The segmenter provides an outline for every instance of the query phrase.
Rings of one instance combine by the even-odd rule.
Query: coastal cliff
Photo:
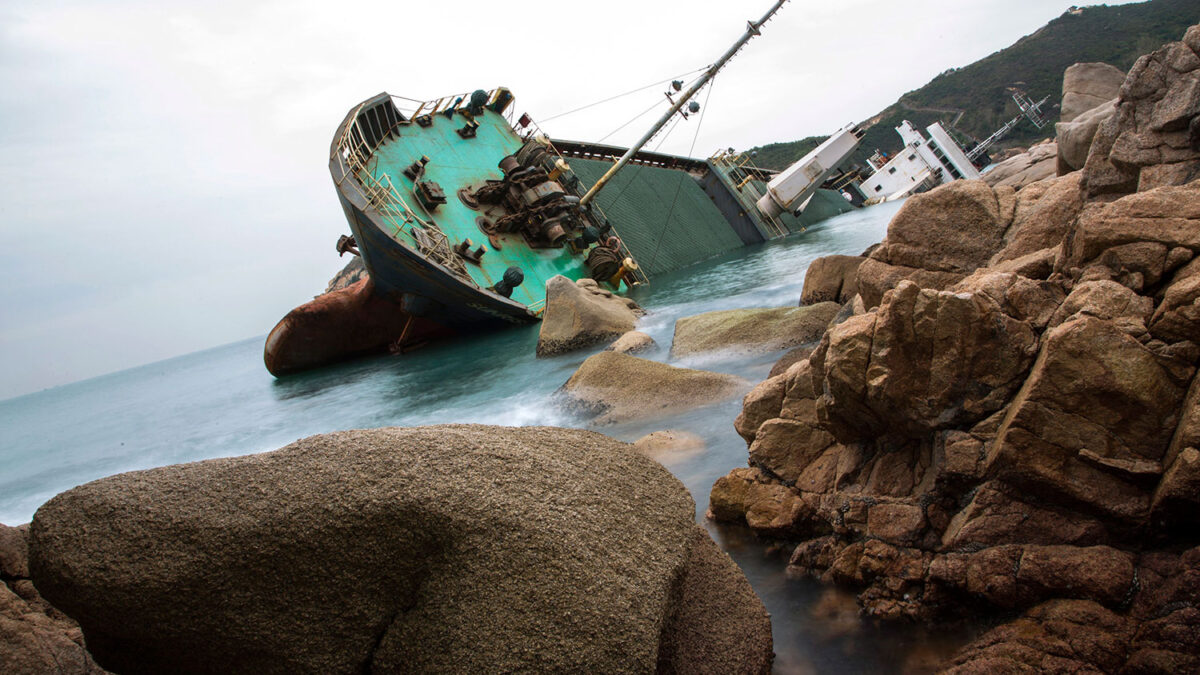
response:
[[[1196,538],[1200,489],[1200,219],[1200,25],[1183,38],[1137,60],[1093,132],[1082,169],[1017,187],[980,181],[956,182],[910,199],[890,223],[887,238],[851,272],[839,261],[806,281],[805,298],[825,297],[847,286],[858,290],[809,356],[758,385],[746,398],[735,426],[749,446],[749,465],[718,480],[711,493],[710,518],[743,523],[769,537],[797,542],[788,572],[855,589],[862,612],[878,618],[938,621],[981,614],[1010,619],[961,651],[947,667],[954,672],[1036,671],[1179,672],[1200,669],[1200,539]]]

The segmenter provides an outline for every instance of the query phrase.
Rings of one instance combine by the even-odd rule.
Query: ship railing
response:
[[[444,266],[463,279],[471,280],[464,261],[453,252],[448,238],[432,219],[426,220],[413,209],[396,188],[388,174],[377,175],[372,166],[376,152],[389,136],[387,132],[379,136],[380,140],[372,146],[362,140],[369,137],[359,128],[364,102],[354,110],[351,123],[346,126],[334,149],[339,154],[346,167],[346,171],[338,182],[340,186],[348,176],[355,176],[354,188],[387,225],[394,229],[394,236],[407,233],[420,253],[427,258]]]
[[[590,206],[608,223],[612,231],[621,243],[620,252],[623,259],[627,258],[635,262],[634,268],[626,273],[632,277],[635,283],[641,285],[649,285],[649,279],[642,267],[636,264],[636,260],[615,226],[597,202],[593,201]],[[525,142],[537,137],[544,139],[547,148],[560,160],[569,165],[567,158],[555,147],[548,134],[542,131],[535,121],[527,115],[528,121],[523,134],[519,134]]]
[[[708,160],[720,169],[737,190],[743,194],[748,194],[754,205],[754,210],[761,219],[772,238],[785,236],[790,232],[779,219],[758,209],[756,204],[766,194],[764,190],[760,190],[752,177],[752,173],[760,170],[745,153],[735,153],[720,151]],[[741,182],[734,182],[734,176],[732,172],[736,169],[742,169],[746,176]]]

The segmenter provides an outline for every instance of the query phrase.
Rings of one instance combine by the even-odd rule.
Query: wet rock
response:
[[[559,392],[560,404],[568,410],[589,417],[594,425],[604,425],[632,420],[659,417],[724,400],[736,396],[750,387],[750,383],[732,375],[682,368],[614,352],[601,352],[586,359]]]
[[[1117,672],[1125,662],[1124,650],[1134,632],[1134,623],[1094,602],[1082,600],[1055,600],[1033,608],[1022,617],[991,630],[959,652],[952,660],[950,667],[941,672],[951,675],[966,675],[971,673],[1078,672]]]
[[[760,308],[716,311],[679,319],[676,323],[671,351],[673,356],[678,357],[717,350],[730,349],[747,352],[770,352],[817,341],[840,309],[838,303],[824,302],[804,307]]]
[[[881,248],[872,253],[871,258],[891,265],[965,275],[984,265],[1001,248],[1004,233],[1012,221],[1015,196],[1010,189],[997,191],[981,180],[966,180],[949,183],[909,199],[889,224],[887,236]],[[867,304],[872,306],[862,287],[860,268],[860,289]]]
[[[794,364],[808,359],[817,346],[814,342],[791,349],[785,353],[772,367],[767,377],[774,377],[782,374],[788,370]]]
[[[755,469],[736,469],[729,474],[718,479],[714,484],[710,494],[708,517],[714,520],[725,522],[742,522],[762,534],[770,536],[783,536],[794,535],[807,514],[807,509],[802,499],[786,487],[772,482]]]
[[[327,293],[289,312],[269,333],[264,348],[264,362],[269,372],[277,377],[362,356],[385,353],[402,339],[405,346],[453,335],[449,329],[403,311],[399,305],[376,293],[372,281],[366,278],[340,290]]]
[[[663,430],[650,433],[638,439],[634,443],[635,448],[643,454],[654,459],[666,458],[683,454],[689,454],[703,450],[706,445],[705,440],[700,436],[690,432],[678,430]]]
[[[1115,67],[1105,63],[1077,63],[1067,68],[1064,72],[1060,118],[1061,122],[1070,123],[1088,111],[1105,102],[1116,98],[1126,77],[1126,73]]]
[[[1013,403],[988,457],[988,474],[1054,501],[1084,504],[1113,518],[1134,520],[1145,516],[1148,505],[1147,493],[1139,486],[1144,479],[1162,472],[1161,462],[1177,420],[1185,386],[1152,352],[1109,322],[1085,316],[1065,323],[1048,333],[1036,364]]]
[[[1071,121],[1061,121],[1056,123],[1057,173],[1061,176],[1083,168],[1085,164],[1093,141],[1101,123],[1116,114],[1117,99],[1113,98],[1079,114]]]
[[[609,346],[605,350],[626,354],[636,354],[651,350],[658,346],[651,336],[641,331],[631,331],[624,334]]]
[[[780,415],[787,386],[787,378],[782,374],[771,377],[757,385],[744,397],[742,410],[734,422],[735,430],[749,443],[753,442],[757,431],[763,423]]]
[[[818,258],[811,263],[806,273],[800,304],[807,305],[830,301],[844,304],[857,294],[857,270],[866,258],[861,256],[831,255]]]
[[[657,661],[657,672],[684,673],[741,673],[764,675],[770,673],[774,655],[770,618],[740,569],[712,540],[704,530],[698,526],[693,529],[693,544],[680,581],[674,610],[665,623]]]
[[[1099,520],[1066,509],[1043,506],[1022,500],[1020,491],[990,481],[979,487],[967,507],[955,515],[942,536],[942,549],[950,551],[973,547],[989,547],[1010,544],[1069,544],[1079,546],[1100,544],[1108,540],[1107,530]]]
[[[539,333],[536,351],[539,357],[556,355],[611,341],[633,330],[636,321],[643,313],[632,300],[618,296],[598,286],[594,280],[587,279],[574,282],[558,274],[546,282],[546,304]]]
[[[1000,163],[982,176],[982,181],[995,188],[1007,187],[1020,191],[1027,186],[1056,175],[1058,150],[1055,142],[1044,142],[1032,147],[1026,152]]]
[[[553,670],[588,672],[676,670],[718,649],[731,672],[767,672],[770,638],[765,613],[730,559],[714,551],[693,524],[694,506],[686,489],[663,468],[615,440],[589,432],[569,429],[444,426],[345,432],[307,438],[275,452],[161,468],[104,478],[59,495],[38,510],[31,529],[31,568],[39,586],[54,603],[79,619],[97,661],[121,672],[391,672]]]

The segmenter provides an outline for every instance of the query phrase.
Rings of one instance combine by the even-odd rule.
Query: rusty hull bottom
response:
[[[264,350],[264,362],[269,372],[278,377],[362,356],[382,353],[453,335],[454,331],[442,325],[405,312],[396,304],[375,293],[372,281],[368,278],[340,290],[325,294],[289,312],[268,335]]]

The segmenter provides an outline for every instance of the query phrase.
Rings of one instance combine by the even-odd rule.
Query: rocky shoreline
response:
[[[831,326],[810,356],[760,384],[747,396],[736,426],[749,445],[749,466],[720,479],[712,490],[710,518],[745,524],[766,536],[797,542],[788,572],[855,590],[863,613],[885,620],[945,621],[968,616],[1013,617],[962,650],[947,666],[948,672],[1190,672],[1200,668],[1200,553],[1196,514],[1200,498],[1200,260],[1200,26],[1138,61],[1111,102],[1080,116],[1094,123],[1083,166],[1038,150],[1057,163],[1057,175],[1016,187],[1002,180],[956,182],[910,199],[892,221],[883,244],[861,260],[814,265],[803,294],[809,299],[830,297],[849,285],[860,295]],[[1079,145],[1078,127],[1059,127]]]

